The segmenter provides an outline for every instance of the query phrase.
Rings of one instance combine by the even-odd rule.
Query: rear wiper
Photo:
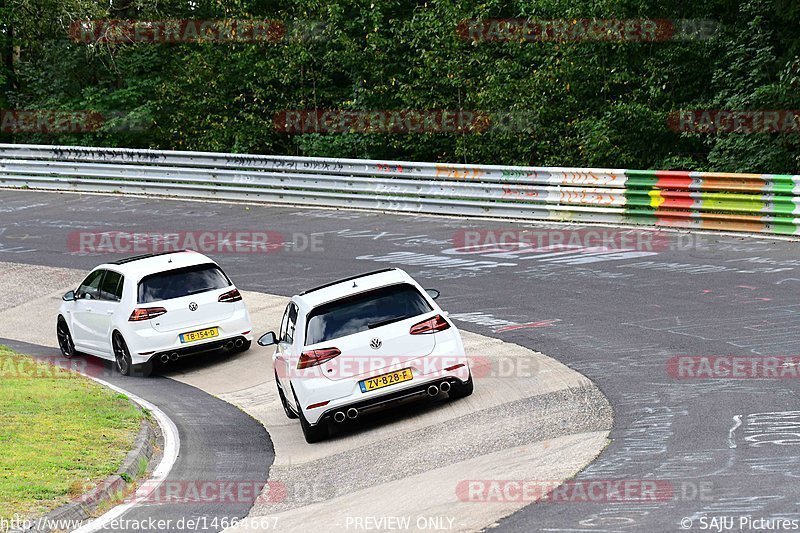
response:
[[[408,318],[408,316],[399,316],[395,317],[381,321],[367,324],[368,328],[372,329],[398,321]]]

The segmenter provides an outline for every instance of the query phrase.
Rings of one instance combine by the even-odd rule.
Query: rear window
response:
[[[224,288],[230,286],[231,282],[218,266],[211,264],[206,264],[167,271],[147,276],[140,281],[138,288],[138,303],[148,303],[172,299]]]
[[[306,346],[357,333],[430,312],[432,308],[415,287],[409,284],[400,284],[377,289],[322,305],[312,310],[308,317],[306,332]]]

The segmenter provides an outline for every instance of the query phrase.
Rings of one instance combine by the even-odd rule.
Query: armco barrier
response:
[[[0,144],[0,187],[72,191],[141,194],[189,198],[216,199],[370,209],[388,211],[558,221],[616,223],[800,235],[800,176],[602,169],[445,164],[345,159],[57,146]]]

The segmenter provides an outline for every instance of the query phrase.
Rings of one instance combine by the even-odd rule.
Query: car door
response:
[[[75,293],[75,299],[69,312],[71,316],[71,331],[76,348],[94,352],[98,349],[98,334],[94,330],[92,313],[99,301],[100,286],[106,271],[101,269],[89,274],[79,286]]]
[[[291,301],[287,306],[282,321],[276,351],[274,355],[274,364],[285,395],[288,401],[294,405],[295,402],[291,387],[291,377],[294,373],[292,365],[297,356],[293,352],[294,335],[298,312],[297,306]]]
[[[97,335],[95,340],[97,348],[112,356],[111,337],[114,316],[118,309],[122,294],[124,279],[120,273],[111,270],[107,270],[101,282],[99,293],[99,299],[93,303],[88,319],[91,325],[91,330]]]

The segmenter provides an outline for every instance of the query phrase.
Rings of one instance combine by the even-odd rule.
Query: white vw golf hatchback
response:
[[[250,317],[239,292],[227,276],[215,262],[201,254],[189,250],[133,257],[98,266],[83,281],[78,288],[65,294],[57,316],[57,337],[63,355],[69,358],[79,352],[115,361],[118,370],[124,375],[136,374],[149,375],[154,361],[165,363],[187,356],[210,351],[232,352],[248,350],[252,340]]]
[[[460,334],[447,315],[433,300],[439,295],[435,290],[426,291],[404,271],[390,268],[330,283],[294,296],[286,308],[278,335],[273,332],[266,333],[258,341],[261,346],[277,345],[273,358],[278,393],[287,417],[299,418],[306,442],[315,442],[328,437],[328,421],[340,423],[386,405],[414,397],[439,397],[443,392],[452,399],[472,395],[473,382]]]

